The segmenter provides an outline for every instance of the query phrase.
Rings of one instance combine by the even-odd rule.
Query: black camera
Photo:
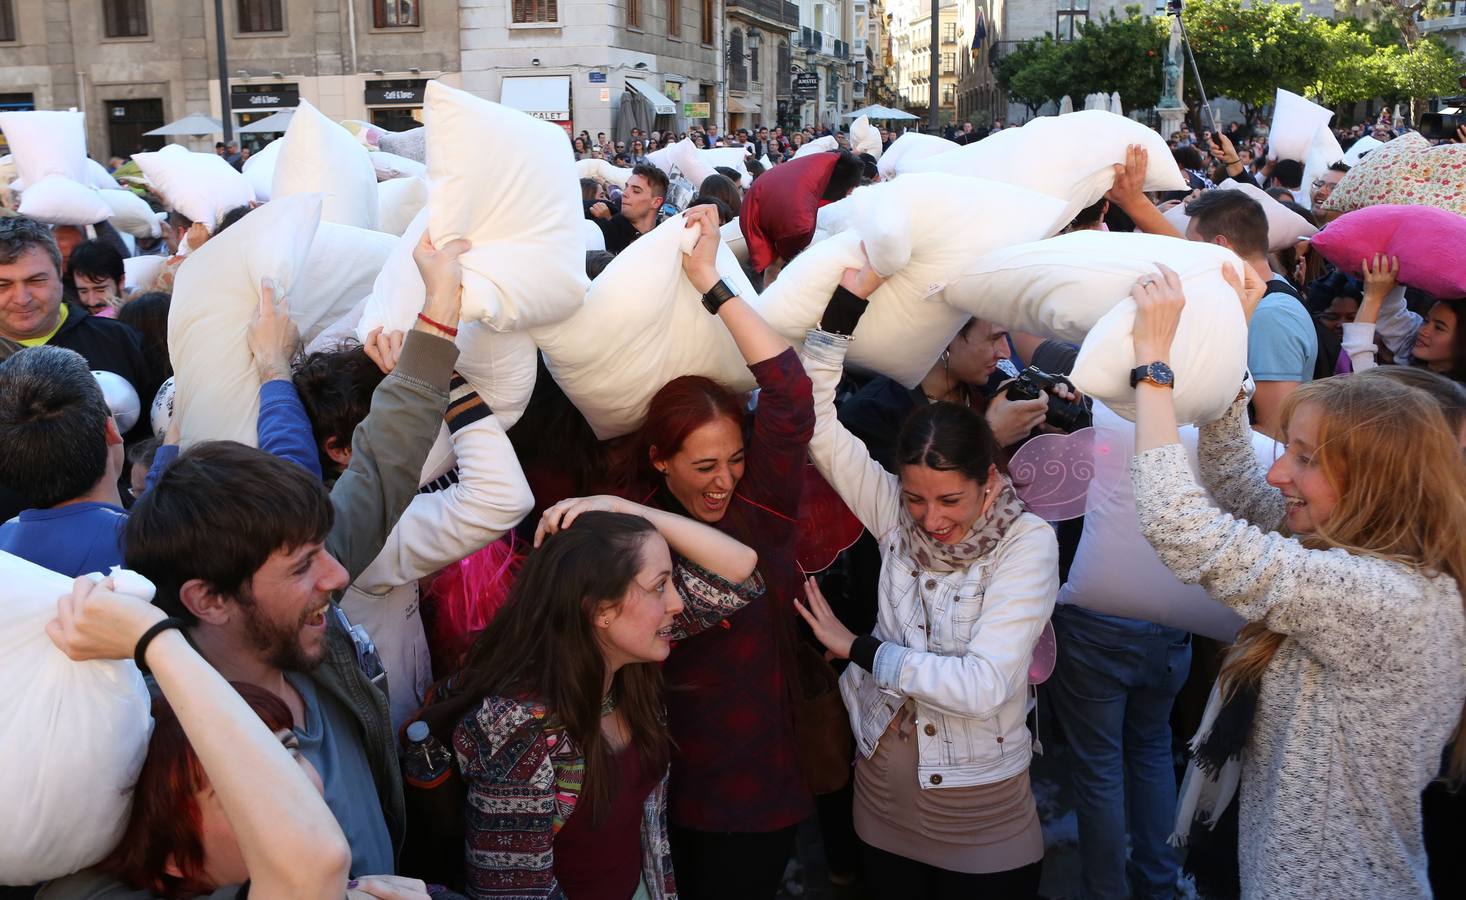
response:
[[[1457,129],[1461,126],[1466,124],[1466,115],[1462,114],[1459,108],[1451,107],[1432,113],[1423,113],[1420,118],[1420,134],[1424,137],[1431,140],[1455,140],[1457,136]]]
[[[1047,394],[1048,398],[1047,424],[1066,433],[1071,433],[1092,423],[1091,411],[1084,401],[1068,401],[1056,394],[1055,389],[1061,384],[1073,389],[1073,385],[1067,378],[1046,373],[1035,366],[1029,366],[1007,385],[1006,396],[1009,401],[1035,400]]]

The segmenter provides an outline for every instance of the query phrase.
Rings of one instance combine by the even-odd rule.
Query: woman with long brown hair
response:
[[[1240,756],[1239,859],[1241,895],[1250,897],[1421,897],[1431,895],[1421,828],[1421,791],[1439,774],[1441,750],[1461,725],[1466,693],[1466,618],[1460,586],[1466,582],[1466,462],[1437,402],[1423,392],[1385,378],[1336,377],[1308,383],[1290,395],[1281,412],[1285,451],[1264,476],[1252,456],[1242,396],[1222,420],[1202,426],[1198,448],[1203,480],[1221,510],[1197,486],[1178,439],[1167,363],[1184,299],[1176,273],[1164,268],[1135,286],[1137,454],[1131,465],[1142,530],[1166,565],[1182,580],[1198,584],[1249,620],[1225,662],[1197,744],[1197,763],[1218,789],[1183,798],[1182,809],[1196,811],[1199,824],[1214,825],[1230,796],[1227,768]],[[1466,774],[1466,743],[1458,740],[1447,771],[1452,778]],[[1236,284],[1249,314],[1262,292],[1249,274],[1247,285]]]
[[[614,497],[565,500],[545,512],[537,534],[538,548],[528,558],[502,610],[476,640],[452,692],[467,714],[452,734],[460,769],[467,784],[467,890],[471,897],[567,897],[571,900],[652,900],[676,894],[665,831],[665,789],[670,749],[660,670],[673,641],[712,625],[761,593],[755,552],[710,527]]]

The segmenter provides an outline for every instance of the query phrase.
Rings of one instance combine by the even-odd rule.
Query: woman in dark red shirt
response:
[[[791,716],[779,650],[781,628],[790,628],[801,576],[795,559],[796,528],[807,448],[815,424],[810,382],[794,350],[743,300],[733,296],[716,307],[761,388],[750,428],[735,394],[707,378],[686,375],[667,384],[653,399],[641,433],[638,459],[645,484],[636,500],[707,523],[757,550],[767,592],[718,626],[676,645],[665,665],[670,730],[674,745],[669,801],[672,849],[680,896],[686,900],[762,900],[773,897],[794,846],[795,825],[813,812],[813,799],[797,764]],[[702,236],[683,264],[689,280],[705,296],[720,283],[714,260],[719,240],[716,210],[700,207],[687,210],[688,227],[702,228]]]

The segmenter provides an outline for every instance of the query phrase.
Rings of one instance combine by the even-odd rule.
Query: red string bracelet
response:
[[[428,317],[422,313],[418,313],[416,318],[451,337],[456,337],[458,334],[458,329],[444,325]]]

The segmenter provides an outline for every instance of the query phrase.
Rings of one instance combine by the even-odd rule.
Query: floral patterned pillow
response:
[[[1394,139],[1370,152],[1340,181],[1324,205],[1326,209],[1343,212],[1381,204],[1420,205],[1435,207],[1466,215],[1466,144],[1449,144],[1433,146],[1417,132]]]

